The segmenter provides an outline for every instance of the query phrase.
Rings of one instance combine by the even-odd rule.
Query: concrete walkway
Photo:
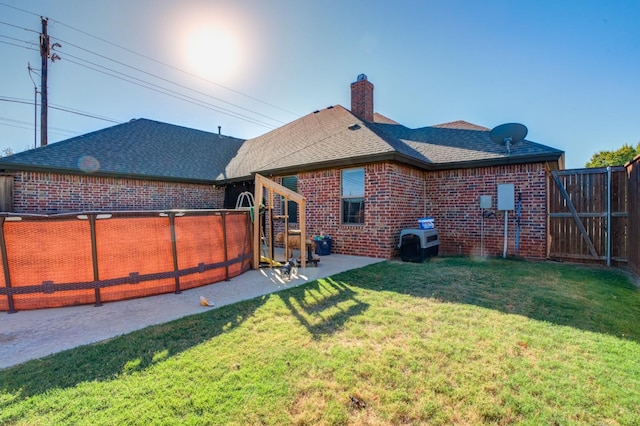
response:
[[[88,305],[60,308],[21,311],[11,314],[0,312],[0,368],[5,368],[68,349],[97,342],[134,331],[152,325],[163,323],[186,316],[279,291],[342,272],[382,261],[381,259],[333,254],[321,257],[318,267],[299,269],[297,277],[287,281],[282,279],[278,270],[264,269],[252,270],[230,280],[184,291],[180,294],[173,293],[136,299],[106,303],[99,307]],[[204,296],[216,305],[212,308],[200,306],[200,296]]]

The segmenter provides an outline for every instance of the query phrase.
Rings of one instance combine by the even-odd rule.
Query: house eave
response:
[[[213,179],[207,179],[189,178],[169,176],[164,176],[144,175],[131,173],[111,172],[99,171],[88,173],[81,170],[61,167],[44,167],[36,165],[15,164],[5,163],[0,166],[0,171],[5,172],[19,172],[21,171],[43,173],[64,174],[78,176],[90,176],[111,178],[143,180],[169,182],[214,185],[218,185],[217,181]]]
[[[357,157],[351,157],[342,159],[277,168],[259,170],[257,172],[267,176],[277,176],[324,169],[352,167],[370,163],[375,163],[387,161],[397,162],[428,171],[435,170],[466,169],[470,168],[533,163],[546,163],[555,164],[556,169],[560,160],[564,152],[551,153],[523,156],[507,156],[498,158],[440,163],[433,163],[421,160],[396,152],[389,152],[380,154]],[[251,178],[247,175],[243,180]]]
[[[431,165],[430,170],[440,170],[463,169],[482,167],[501,166],[518,164],[547,163],[552,165],[555,164],[554,168],[558,168],[560,159],[564,153],[560,152],[561,153],[550,153],[522,156],[507,156],[498,158],[442,163],[436,163]]]
[[[385,161],[397,161],[397,153],[384,153],[380,154],[355,157],[350,157],[319,162],[295,165],[291,166],[276,168],[258,170],[257,173],[268,176],[273,176],[291,174],[302,172],[314,171],[326,169],[352,167],[370,163]]]
[[[440,163],[433,163],[393,151],[371,155],[342,158],[306,164],[299,164],[285,167],[255,170],[250,175],[225,178],[215,178],[209,179],[146,175],[129,173],[97,171],[92,173],[70,168],[6,163],[0,165],[0,172],[10,172],[21,171],[103,177],[111,178],[145,180],[168,182],[197,184],[214,185],[220,186],[243,181],[252,180],[256,172],[266,176],[274,176],[283,175],[334,168],[342,168],[359,166],[370,163],[376,163],[388,161],[402,163],[425,171],[458,169],[543,162],[550,164],[552,169],[564,168],[561,162],[564,152],[558,152],[524,156],[506,156],[498,158]]]

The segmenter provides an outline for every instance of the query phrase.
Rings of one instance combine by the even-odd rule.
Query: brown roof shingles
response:
[[[337,105],[307,115],[263,135],[246,141],[216,134],[143,119],[136,120],[33,150],[0,159],[0,169],[44,170],[65,173],[83,173],[77,162],[84,156],[91,156],[98,160],[100,167],[95,174],[168,180],[220,183],[249,179],[253,173],[272,174],[296,173],[301,171],[382,161],[396,161],[424,169],[465,168],[478,166],[547,161],[559,161],[562,151],[526,140],[512,145],[510,154],[506,152],[504,146],[491,142],[488,129],[462,121],[415,129],[408,128],[378,114],[374,115],[374,122],[363,121],[342,106]]]
[[[465,120],[458,120],[456,121],[448,122],[430,126],[430,127],[443,128],[455,129],[464,130],[473,130],[486,131],[490,130],[489,128],[464,121]]]
[[[308,115],[262,136],[246,141],[236,158],[230,163],[230,175],[247,176],[254,172],[270,174],[289,173],[323,167],[340,166],[346,164],[360,164],[373,161],[390,160],[403,162],[426,169],[472,167],[476,165],[522,163],[537,161],[555,161],[562,155],[562,151],[526,140],[513,145],[510,153],[506,152],[504,146],[493,143],[489,137],[489,129],[470,123],[459,121],[415,129],[405,127],[377,113],[378,122],[368,122],[359,119],[342,106],[337,105]],[[349,128],[357,124],[356,130]]]
[[[303,169],[318,165],[350,159],[363,158],[376,154],[393,152],[394,148],[381,138],[363,122],[340,105],[312,113],[281,127],[256,138],[247,140],[227,168],[230,175],[245,176],[255,172],[264,172],[299,167]]]
[[[0,169],[17,170],[50,171],[61,173],[78,174],[86,173],[104,176],[150,178],[155,180],[211,182],[216,178],[240,148],[244,140],[217,134],[145,119],[136,119],[128,122],[0,159]],[[91,169],[83,168],[83,162],[90,158]]]

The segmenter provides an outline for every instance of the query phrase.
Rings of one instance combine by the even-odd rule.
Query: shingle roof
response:
[[[396,161],[424,169],[447,169],[560,160],[563,151],[526,140],[513,144],[508,154],[504,146],[491,142],[488,129],[461,121],[414,129],[408,128],[378,114],[378,122],[364,122],[342,106],[337,105],[307,115],[256,138],[245,140],[144,119],[140,119],[0,159],[0,169],[38,170],[65,173],[91,173],[102,175],[174,181],[189,181],[221,183],[250,178],[253,173],[271,174],[294,173],[307,170],[354,165],[378,161]]]
[[[491,129],[481,126],[461,120],[450,122],[433,125],[430,127],[445,128],[457,129],[466,130],[489,130]]]
[[[504,146],[496,144],[489,138],[489,129],[461,121],[414,129],[407,128],[385,117],[378,122],[364,122],[342,106],[338,105],[314,112],[257,138],[247,140],[227,169],[229,176],[248,176],[253,172],[276,174],[386,160],[398,161],[426,169],[454,168],[542,161],[556,161],[562,156],[563,151],[526,140],[513,145],[510,154],[506,152]]]
[[[365,158],[383,153],[392,154],[396,148],[379,136],[361,120],[343,107],[338,105],[307,115],[261,136],[246,141],[227,169],[229,176],[247,176],[254,172],[271,172],[275,170],[298,168],[302,169],[317,168],[327,164],[336,164],[356,158]]]
[[[383,115],[376,112],[375,114],[374,112],[374,119],[373,121],[377,123],[395,124],[399,124],[399,123]]]
[[[403,126],[397,126],[381,124],[375,124],[381,132],[392,138],[398,139],[413,151],[412,156],[416,158],[421,158],[433,168],[441,169],[459,167],[471,167],[485,165],[493,165],[536,162],[541,161],[556,161],[563,155],[563,151],[534,142],[525,139],[512,145],[509,154],[503,145],[494,143],[489,136],[490,130],[471,130],[443,127],[426,127],[415,129],[409,129]]]
[[[162,180],[179,181],[196,181],[209,182],[224,175],[224,169],[243,143],[243,140],[235,138],[145,119],[137,119],[121,124],[0,159],[0,169],[11,169],[55,171],[66,173],[92,173],[98,175],[112,175],[130,177],[143,177]]]

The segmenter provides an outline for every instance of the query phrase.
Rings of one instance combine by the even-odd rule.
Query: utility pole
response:
[[[50,52],[49,38],[47,31],[48,18],[41,17],[42,27],[42,32],[40,36],[41,71],[41,91],[40,89],[41,97],[41,131],[40,138],[42,147],[47,145],[48,141],[47,129],[48,127],[47,119],[48,113],[47,86],[47,74],[49,54]]]
[[[51,47],[61,47],[60,44],[56,43],[52,46],[50,46],[49,36],[47,32],[48,18],[41,17],[42,27],[40,38],[41,70],[41,88],[40,92],[41,96],[41,147],[46,146],[48,142],[48,103],[47,84],[48,64],[49,58],[53,62],[58,59],[62,59],[56,54],[51,55]]]

